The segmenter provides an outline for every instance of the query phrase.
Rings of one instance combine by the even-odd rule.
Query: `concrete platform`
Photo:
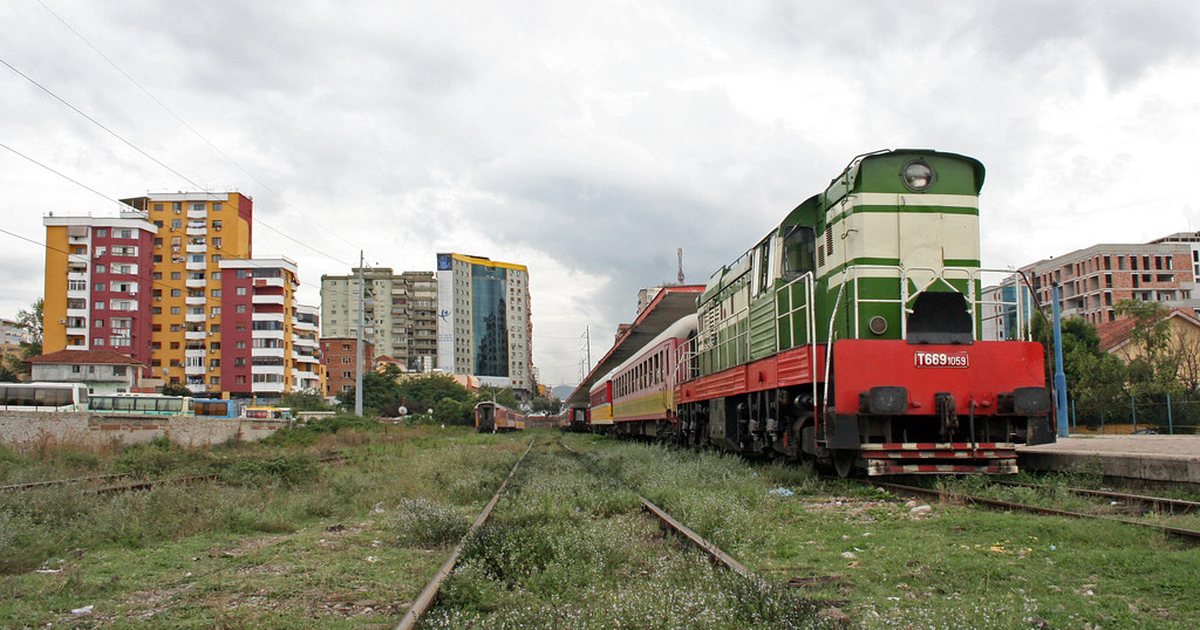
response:
[[[1019,465],[1023,470],[1038,471],[1101,471],[1105,477],[1164,483],[1188,483],[1200,485],[1200,436],[1129,435],[1060,437],[1057,443],[1035,446],[1021,446],[1017,448]]]

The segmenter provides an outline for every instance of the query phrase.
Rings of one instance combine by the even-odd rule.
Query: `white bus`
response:
[[[0,383],[0,410],[5,411],[75,412],[88,411],[88,386],[80,383],[60,383],[36,382],[34,383]]]

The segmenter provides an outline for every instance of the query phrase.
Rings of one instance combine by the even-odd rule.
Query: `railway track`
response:
[[[914,495],[932,497],[941,500],[951,500],[993,509],[1016,511],[1081,519],[1103,520],[1122,523],[1155,530],[1168,535],[1188,540],[1195,543],[1200,543],[1200,531],[1181,528],[1124,518],[1070,511],[1031,505],[971,495],[949,491],[877,481],[866,481],[869,485],[890,490],[899,494]]]
[[[433,606],[443,583],[452,573],[466,544],[486,522],[521,463],[532,448],[533,441],[513,467],[508,476],[473,524],[437,572],[425,587],[397,626],[395,630],[410,630],[417,627],[423,617]],[[635,492],[642,507],[665,527],[704,552],[714,562],[747,579],[761,583],[761,578],[717,546],[689,528],[660,507]],[[560,440],[558,445],[597,474],[595,470],[579,451],[573,449]]]
[[[420,620],[434,604],[442,584],[455,568],[465,545],[486,522],[519,467],[532,448],[533,440],[514,464],[508,475],[498,488],[493,496],[448,557],[422,591],[396,627],[396,630],[410,630],[416,627]]]
[[[202,474],[147,480],[141,480],[126,484],[110,485],[99,487],[92,491],[97,494],[114,494],[122,492],[141,490],[148,490],[160,485],[169,484],[192,483],[219,479],[219,474],[215,473]],[[134,477],[134,475],[126,473],[111,474],[33,482],[0,486],[0,491],[22,491],[61,486],[103,482]],[[319,463],[339,463],[345,460],[345,454],[334,454],[321,457],[315,460]]]
[[[641,495],[635,492],[644,509],[658,519],[663,525],[700,549],[714,561],[724,566],[730,570],[748,579],[761,582],[761,578],[720,548],[689,528],[658,506]],[[569,446],[560,439],[559,443],[562,448],[578,458],[582,458],[583,454]]]
[[[1081,496],[1087,496],[1134,504],[1144,505],[1157,512],[1165,512],[1170,514],[1195,512],[1200,510],[1200,502],[1193,501],[1111,491],[1068,487],[1063,489],[1068,492]],[[1005,486],[1038,489],[1048,489],[1048,486],[1036,484],[1007,481],[996,481],[995,484]]]

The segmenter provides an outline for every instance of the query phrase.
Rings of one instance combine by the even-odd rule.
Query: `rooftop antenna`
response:
[[[677,251],[678,271],[677,276],[678,284],[682,285],[685,281],[685,276],[683,268],[683,249],[678,247]]]

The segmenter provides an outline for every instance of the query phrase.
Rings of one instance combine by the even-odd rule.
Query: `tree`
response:
[[[302,391],[289,393],[282,396],[280,406],[288,407],[296,411],[328,411],[332,409],[330,406],[319,393],[312,391]]]
[[[399,368],[394,365],[388,364],[379,372],[363,372],[363,406],[364,414],[368,412],[390,417],[397,415],[402,396],[400,385],[395,379],[401,374]],[[356,392],[353,388],[338,394],[337,398],[340,405],[351,410],[355,407]]]
[[[1068,317],[1062,321],[1063,368],[1066,379],[1068,396],[1075,401],[1077,412],[1087,421],[1098,420],[1102,414],[1111,416],[1123,413],[1128,404],[1128,394],[1126,390],[1127,369],[1119,358],[1101,350],[1099,346],[1099,338],[1095,326],[1080,317]],[[1048,349],[1053,347],[1052,330],[1044,316],[1035,312],[1031,328],[1033,338],[1043,342]],[[1046,363],[1047,383],[1053,383],[1053,366],[1051,357]]]
[[[38,298],[29,309],[22,309],[17,313],[16,326],[25,331],[30,340],[20,342],[20,353],[6,355],[0,358],[0,381],[7,381],[11,382],[29,378],[31,371],[31,366],[28,362],[29,358],[40,356],[43,352],[43,322],[44,302],[43,298]]]
[[[30,336],[29,344],[37,351],[30,353],[26,353],[26,357],[42,355],[43,336],[44,298],[39,298],[32,304],[30,309],[21,309],[18,313],[16,320],[17,327],[23,329]]]
[[[432,408],[443,399],[448,398],[461,402],[467,401],[471,398],[468,390],[447,374],[437,373],[430,373],[403,379],[399,384],[400,397],[410,409],[421,411]],[[398,376],[400,371],[394,366],[387,366],[395,370]]]
[[[1133,318],[1134,322],[1130,335],[1130,341],[1135,350],[1128,362],[1128,375],[1127,382],[1130,393],[1136,396],[1149,395],[1178,394],[1184,390],[1178,379],[1180,357],[1170,351],[1170,333],[1169,311],[1159,303],[1129,300],[1120,300],[1113,307],[1118,316]]]
[[[477,390],[474,397],[475,402],[494,401],[499,404],[514,410],[520,408],[521,404],[512,388],[504,388],[488,385],[484,385]]]
[[[161,394],[165,396],[178,396],[191,397],[193,394],[190,389],[183,385],[178,383],[167,383],[162,386]]]
[[[433,410],[434,419],[439,422],[449,424],[459,424],[469,422],[473,410],[473,406],[469,402],[456,400],[451,398],[443,398],[434,405]]]
[[[561,401],[557,398],[552,396],[548,398],[544,397],[538,397],[533,399],[531,409],[534,412],[544,412],[550,415],[557,414],[561,407]]]

